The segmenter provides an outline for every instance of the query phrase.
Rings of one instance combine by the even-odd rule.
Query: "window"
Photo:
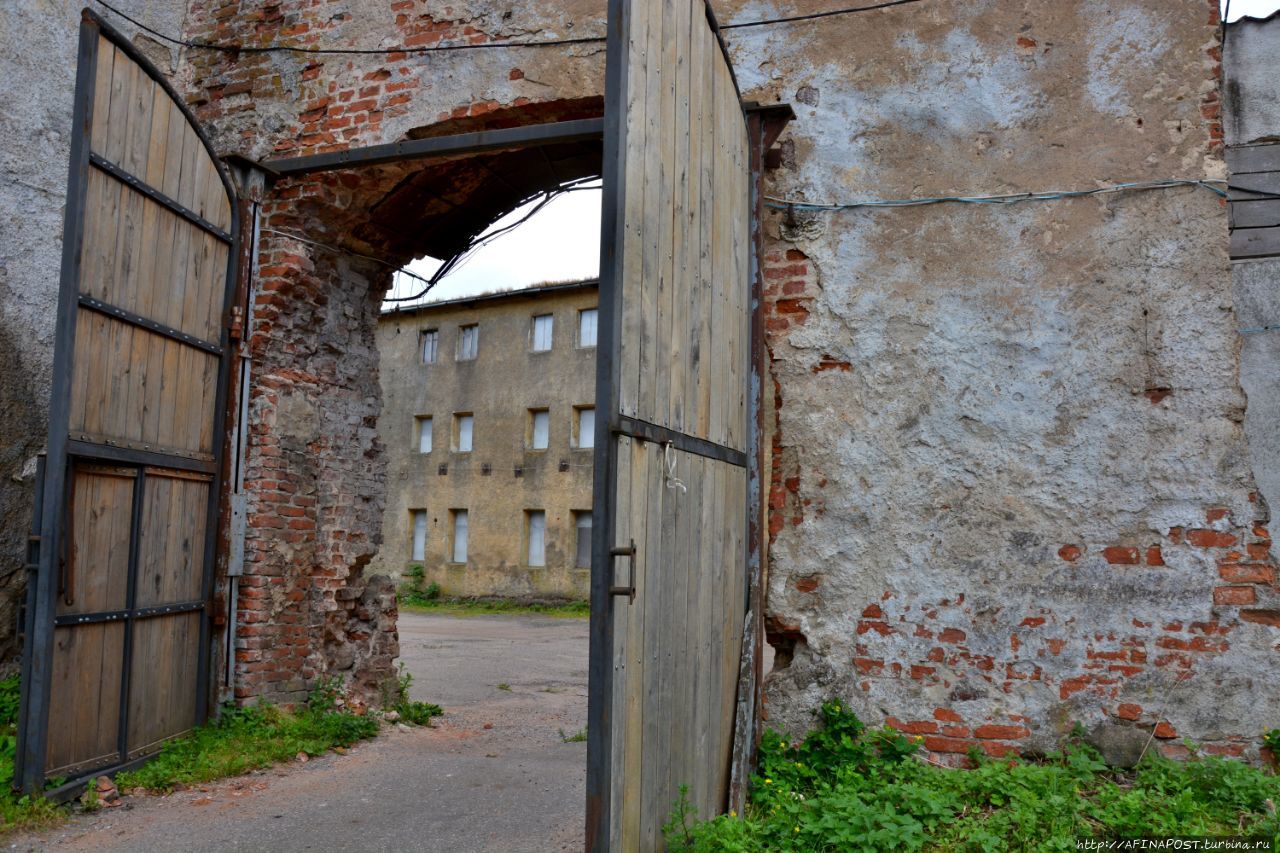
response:
[[[575,447],[583,449],[594,448],[595,416],[595,411],[593,407],[576,407],[575,412]]]
[[[598,310],[594,308],[579,310],[578,346],[584,348],[597,347],[597,332]]]
[[[416,417],[417,431],[418,452],[424,454],[432,452],[433,432],[433,421],[431,417]]]
[[[552,349],[553,314],[533,316],[531,333],[532,351],[548,351]]]
[[[452,521],[452,550],[451,554],[453,563],[467,563],[468,523],[468,511],[464,509],[456,509],[451,511]]]
[[[540,510],[531,510],[526,512],[527,526],[527,565],[536,567],[545,566],[545,547],[546,519],[545,512]]]
[[[420,333],[420,347],[422,362],[424,364],[432,364],[437,361],[438,349],[438,331],[433,329],[431,330],[425,330]]]
[[[575,518],[576,543],[575,568],[590,568],[592,552],[592,515],[590,511],[577,511],[573,514]]]
[[[418,509],[411,511],[412,521],[412,544],[411,559],[415,561],[421,561],[425,559],[427,532],[427,510]]]
[[[544,450],[548,448],[549,434],[549,411],[545,409],[530,409],[530,424],[529,447],[535,450]]]
[[[471,452],[473,448],[473,432],[474,416],[469,413],[456,413],[455,420],[454,451],[459,452]]]
[[[473,360],[477,358],[478,348],[478,324],[460,326],[457,355],[457,361]]]

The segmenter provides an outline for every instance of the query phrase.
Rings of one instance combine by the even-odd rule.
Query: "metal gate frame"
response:
[[[38,555],[34,575],[28,577],[26,632],[23,655],[23,683],[14,778],[29,795],[44,789],[54,635],[59,578],[65,557],[69,471],[77,460],[126,464],[137,468],[129,565],[127,610],[68,617],[69,625],[90,621],[125,621],[125,636],[120,717],[119,762],[92,773],[114,772],[146,759],[127,759],[128,688],[131,666],[131,639],[134,621],[148,616],[201,611],[197,671],[196,724],[203,722],[208,714],[211,606],[225,446],[226,397],[232,350],[229,337],[241,229],[236,192],[228,172],[197,119],[159,70],[123,36],[88,8],[81,19],[64,226],[47,455],[37,528],[31,542]],[[86,191],[91,168],[106,172],[228,246],[229,256],[221,315],[212,463],[150,450],[71,439],[69,435],[70,395],[78,311],[89,300],[80,293]],[[114,164],[90,153],[99,37],[104,37],[138,65],[173,101],[208,152],[226,191],[231,210],[231,227],[226,233]],[[201,601],[158,608],[136,608],[134,594],[138,559],[137,536],[146,465],[201,473],[212,477],[206,521]],[[152,321],[119,312],[111,315],[165,336],[182,337]],[[49,794],[75,789],[83,776]]]

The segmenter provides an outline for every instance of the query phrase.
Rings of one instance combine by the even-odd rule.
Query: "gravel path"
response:
[[[287,765],[161,797],[127,796],[120,807],[77,817],[57,831],[9,839],[12,849],[94,851],[289,851],[581,851],[584,816],[585,742],[564,743],[561,736],[582,732],[587,721],[587,620],[515,616],[452,617],[403,613],[399,619],[402,658],[414,676],[413,698],[440,703],[447,712],[434,729],[390,730],[344,755],[330,754],[308,762]]]

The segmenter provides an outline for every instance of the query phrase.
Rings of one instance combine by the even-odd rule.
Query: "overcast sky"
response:
[[[589,278],[598,276],[600,214],[601,192],[596,189],[569,193],[555,199],[529,221],[478,250],[470,259],[443,279],[422,302],[452,299],[497,290],[515,289],[543,282]],[[1280,9],[1280,0],[1230,0],[1229,16],[1232,21],[1244,16],[1265,17]],[[409,296],[419,291],[423,283],[397,274],[393,296]],[[427,257],[410,265],[407,269],[428,278],[440,263]],[[520,219],[527,208],[522,208],[496,223],[490,231]],[[1228,0],[1221,0],[1222,9],[1226,9]]]
[[[434,287],[427,301],[451,299],[496,290],[514,289],[544,282],[590,278],[598,275],[601,191],[597,188],[568,193],[555,198],[536,215],[520,226],[481,248]],[[397,274],[394,296],[411,296],[422,288],[422,282]],[[439,261],[428,258],[410,264],[408,270],[428,278],[439,266]],[[495,230],[521,218],[529,205],[498,221],[489,230]]]
[[[1229,19],[1233,21],[1247,15],[1251,17],[1264,18],[1269,16],[1280,8],[1280,0],[1230,0]],[[1220,0],[1221,7],[1226,10],[1228,0]]]

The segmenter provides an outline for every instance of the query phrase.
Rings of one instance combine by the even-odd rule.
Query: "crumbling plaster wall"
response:
[[[14,661],[17,651],[16,614],[26,582],[22,569],[35,489],[36,456],[45,446],[54,343],[54,335],[79,25],[83,3],[59,0],[0,3],[0,147],[0,359],[6,367],[0,374],[0,543],[0,661]],[[146,11],[159,26],[173,32],[182,27],[185,4],[150,4],[140,0],[125,0],[120,7],[130,13]],[[172,70],[177,55],[124,29],[152,60]]]
[[[812,215],[771,212],[766,223],[769,343],[774,393],[770,632],[791,659],[768,682],[771,722],[803,729],[820,699],[839,695],[870,721],[886,720],[923,735],[938,754],[1048,746],[1078,721],[1156,732],[1169,753],[1175,731],[1227,753],[1246,754],[1275,702],[1276,599],[1264,503],[1257,495],[1246,442],[1223,206],[1209,191],[1190,188],[1001,207],[939,206]],[[1216,14],[1212,2],[1139,0],[1008,3],[936,1],[810,24],[726,32],[746,97],[798,107],[770,193],[819,201],[1090,187],[1114,180],[1221,176]],[[603,50],[587,47],[381,57],[191,54],[186,87],[223,148],[258,157],[396,140],[438,121],[477,119],[511,106],[600,94]],[[374,46],[530,35],[545,38],[603,32],[603,3],[347,2],[194,5],[188,33],[205,38]],[[357,471],[335,468],[336,443],[307,462],[338,473],[330,480],[297,464],[286,472],[331,496],[357,486]],[[755,1],[716,3],[724,23],[793,11],[792,6]],[[263,428],[284,432],[297,414],[260,396],[254,406]],[[264,347],[297,348],[310,329],[263,329]],[[285,188],[297,199],[325,196],[328,211],[341,207],[342,186]],[[350,532],[321,520],[312,541],[320,554]],[[293,242],[281,264],[305,268],[321,250]],[[385,474],[374,450],[364,485],[377,488]],[[302,216],[297,223],[341,240],[341,231]],[[307,403],[328,407],[320,382],[302,392]],[[291,369],[279,358],[254,393]],[[287,214],[282,189],[268,215]],[[373,298],[343,300],[371,312]]]
[[[1257,497],[1246,439],[1223,205],[1204,189],[1179,189],[997,207],[945,205],[813,215],[773,213],[769,219],[770,341],[777,401],[770,631],[793,659],[768,681],[769,711],[774,722],[801,729],[823,697],[840,696],[865,717],[921,734],[936,753],[1047,747],[1078,723],[1156,731],[1163,749],[1177,753],[1176,735],[1190,736],[1223,753],[1249,753],[1280,698],[1273,678],[1277,616],[1265,503]],[[781,30],[731,32],[740,76],[761,101],[792,100],[799,112],[771,190],[775,195],[821,202],[1085,188],[1131,179],[1224,177],[1217,98],[1218,46],[1214,3],[933,3]]]

